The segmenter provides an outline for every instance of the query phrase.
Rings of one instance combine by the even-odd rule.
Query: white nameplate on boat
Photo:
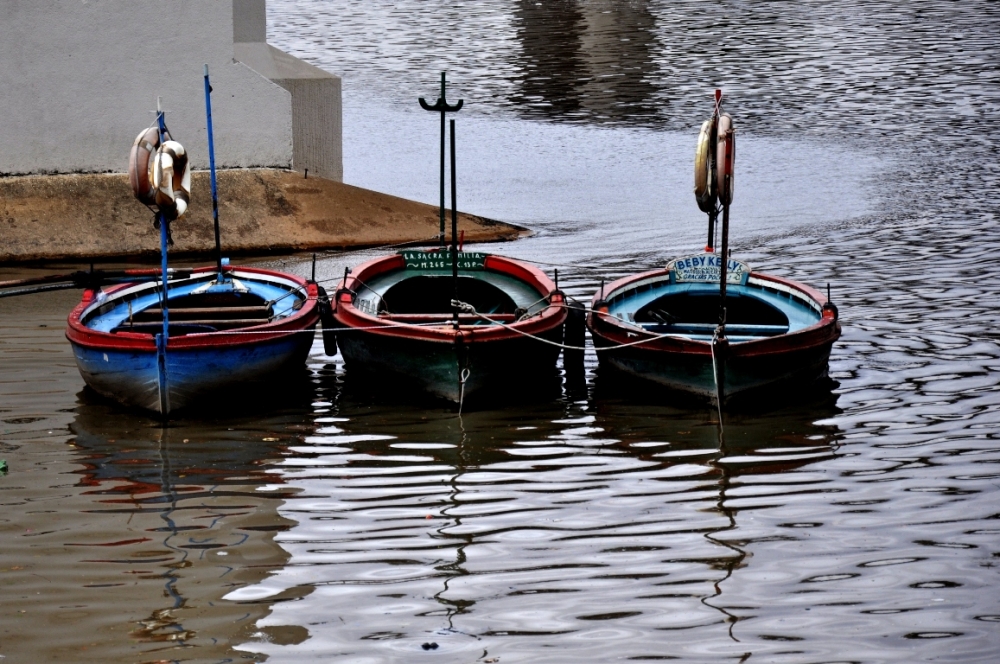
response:
[[[404,251],[400,252],[404,259],[407,269],[427,270],[444,269],[450,270],[452,266],[451,250],[430,252],[420,251]],[[459,270],[483,270],[485,261],[488,254],[479,252],[458,252],[457,259]]]
[[[674,283],[719,283],[720,277],[721,256],[713,253],[706,253],[675,259],[666,266],[671,272]],[[727,284],[743,285],[752,270],[746,263],[730,258],[727,265]]]

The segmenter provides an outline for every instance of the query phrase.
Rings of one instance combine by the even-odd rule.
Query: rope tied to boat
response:
[[[471,374],[470,369],[466,367],[461,370],[459,379],[460,387],[460,393],[458,414],[461,415],[464,402],[464,392],[466,383]]]
[[[715,329],[710,347],[712,360],[713,378],[716,390],[716,401],[719,418],[719,426],[721,431],[723,427],[722,406],[722,394],[719,379],[719,373],[716,355],[716,346],[721,340],[725,340],[724,326],[720,325]]]
[[[458,300],[452,300],[451,305],[462,312],[477,316],[479,318],[531,339],[566,350],[587,351],[587,346],[575,346],[553,341],[521,330],[516,327],[491,318],[484,314],[477,312],[472,305]],[[649,343],[666,338],[677,338],[675,334],[656,334],[643,330],[649,337],[632,342],[610,346],[592,348],[596,352],[604,352]],[[550,306],[569,308],[567,304]],[[585,311],[595,311],[586,307]]]

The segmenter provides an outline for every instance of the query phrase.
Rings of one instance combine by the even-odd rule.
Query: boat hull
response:
[[[167,414],[204,403],[209,405],[213,397],[231,393],[235,388],[241,392],[273,388],[270,381],[303,366],[312,342],[312,336],[297,335],[269,342],[226,347],[175,350],[168,348],[166,356],[167,413],[161,413],[160,384],[157,352],[81,346],[71,343],[77,365],[86,384],[97,393],[128,406],[141,408],[161,414]]]
[[[730,403],[742,397],[751,397],[769,390],[779,390],[808,385],[827,376],[829,359],[833,341],[826,344],[769,355],[730,355],[726,360],[721,384],[724,403]],[[668,389],[707,399],[715,399],[717,395],[716,366],[710,354],[696,354],[688,352],[652,352],[626,348],[598,352],[601,370],[609,369],[630,378],[657,384]],[[613,344],[598,334],[592,334],[596,348],[607,348]]]
[[[560,350],[558,346],[545,344],[521,336],[483,342],[463,343],[385,336],[364,332],[337,335],[348,373],[361,376],[364,381],[390,391],[409,390],[425,393],[435,398],[455,403],[491,396],[511,396],[510,390],[523,390],[525,381],[537,380],[555,374],[555,364]],[[561,342],[561,329],[556,328],[539,335],[556,343]]]
[[[278,304],[280,315],[256,323],[213,331],[189,331],[169,336],[162,357],[157,347],[158,325],[139,333],[121,323],[125,306],[129,317],[140,315],[150,299],[158,303],[159,284],[126,284],[101,292],[86,290],[82,302],[70,313],[66,334],[82,377],[91,390],[127,406],[144,409],[163,416],[192,407],[215,405],[231,397],[274,388],[273,381],[304,367],[319,318],[317,285],[292,275],[248,268],[226,268],[235,293],[255,294]],[[198,291],[214,292],[215,267],[192,271],[190,278],[170,284],[169,303]],[[170,322],[171,329],[183,330],[185,322]]]
[[[798,302],[799,309],[813,311],[815,320],[789,332],[758,338],[738,337],[714,348],[710,337],[679,334],[658,334],[614,314],[615,307],[608,299],[621,301],[641,289],[646,306],[658,296],[669,295],[675,285],[670,282],[669,269],[628,277],[612,284],[594,296],[587,324],[597,350],[601,371],[652,384],[702,399],[718,400],[720,396],[723,404],[806,386],[827,376],[831,349],[841,333],[836,310],[821,293],[801,284],[769,275],[753,274],[752,288],[743,287],[747,297],[755,295],[754,287],[760,292]]]

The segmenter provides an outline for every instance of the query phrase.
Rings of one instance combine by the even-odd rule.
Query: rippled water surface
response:
[[[691,197],[691,152],[714,87],[721,87],[740,134],[732,238],[733,252],[761,270],[832,289],[845,330],[831,357],[832,386],[794,402],[726,415],[722,431],[712,409],[666,403],[659,394],[623,393],[602,382],[592,353],[586,357],[586,385],[564,384],[552,398],[467,412],[371,397],[315,345],[307,374],[272,406],[250,403],[212,418],[184,418],[165,428],[140,414],[123,412],[85,391],[61,330],[78,293],[68,291],[0,300],[0,455],[11,467],[0,482],[0,656],[10,662],[578,662],[583,661],[990,662],[1000,647],[1000,412],[996,261],[1000,75],[1000,6],[993,2],[479,2],[270,0],[267,31],[272,44],[344,76],[345,181],[433,203],[437,200],[437,119],[419,109],[416,97],[437,98],[440,72],[449,71],[449,98],[466,100],[457,118],[460,208],[533,228],[533,237],[490,249],[542,263],[571,295],[587,300],[601,281],[654,267],[704,244],[704,220]],[[320,278],[333,278],[376,251],[322,259]],[[271,263],[305,275],[309,265],[292,256]],[[26,267],[0,269],[1,279],[43,271]]]

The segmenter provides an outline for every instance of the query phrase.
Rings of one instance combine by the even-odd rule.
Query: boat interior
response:
[[[173,337],[194,333],[212,332],[265,324],[274,318],[273,305],[258,294],[231,291],[192,294],[170,299],[168,313],[169,335]],[[130,313],[112,332],[135,332],[155,334],[162,330],[163,312],[161,306],[153,306]]]
[[[609,312],[621,320],[638,326],[652,333],[675,335],[696,340],[709,341],[718,325],[720,304],[718,286],[710,285],[678,288],[660,285],[647,290],[639,289],[620,294],[610,302]],[[726,290],[726,334],[733,343],[780,335],[815,324],[821,316],[814,309],[790,294],[778,290],[735,285]]]
[[[401,271],[375,280],[361,288],[354,304],[360,310],[383,319],[416,324],[441,324],[453,320],[451,301],[455,296],[455,287],[451,273],[415,275],[411,272]],[[458,275],[457,300],[473,306],[477,313],[488,317],[493,321],[511,323],[523,316],[543,309],[546,303],[541,295],[525,284],[503,275],[483,271],[474,276]],[[471,313],[460,313],[459,320],[462,325],[489,325],[493,323]]]
[[[168,312],[169,336],[174,337],[190,334],[223,331],[262,325],[291,315],[305,304],[306,296],[298,285],[265,276],[234,273],[231,278],[217,283],[214,272],[171,281]],[[140,283],[109,293],[99,292],[94,301],[81,315],[81,322],[92,330],[110,333],[130,332],[155,335],[162,331],[161,287],[156,283]]]

